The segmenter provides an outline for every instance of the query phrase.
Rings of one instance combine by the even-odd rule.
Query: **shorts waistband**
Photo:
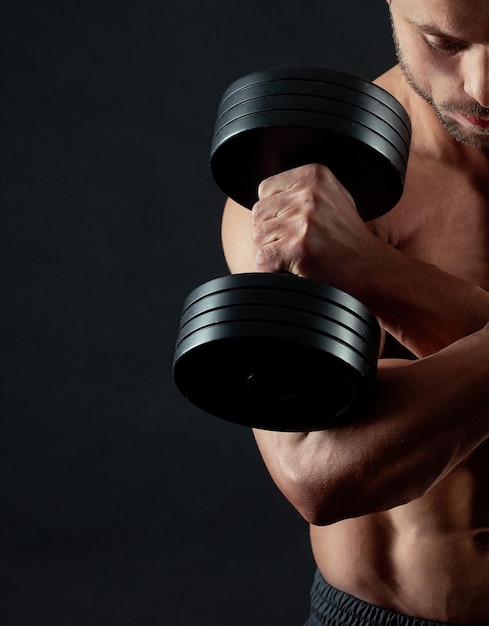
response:
[[[311,591],[311,614],[305,626],[457,626],[443,622],[437,622],[405,615],[370,604],[335,588],[325,581],[321,574],[317,569]]]

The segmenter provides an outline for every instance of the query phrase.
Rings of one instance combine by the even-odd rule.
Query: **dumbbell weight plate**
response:
[[[401,141],[403,146],[409,148],[410,140],[410,128],[402,117],[381,99],[343,86],[337,83],[322,83],[300,80],[276,81],[260,83],[235,92],[224,101],[225,105],[221,105],[216,121],[215,128],[219,129],[226,123],[238,117],[235,113],[237,107],[248,106],[252,107],[256,101],[267,101],[270,109],[280,108],[285,109],[293,109],[287,103],[291,103],[299,110],[301,99],[305,104],[305,109],[322,111],[336,104],[341,114],[341,106],[351,110],[356,109],[352,115],[361,120],[365,114],[371,114],[396,133],[396,144]],[[376,92],[382,96],[386,93],[374,85]]]
[[[233,137],[237,131],[243,132],[257,127],[253,123],[257,115],[269,114],[268,120],[273,123],[276,114],[277,124],[281,123],[280,115],[294,115],[303,124],[314,122],[313,128],[326,130],[339,132],[336,126],[340,121],[348,122],[355,137],[362,133],[367,132],[367,136],[375,134],[390,144],[390,151],[394,153],[396,159],[406,167],[408,156],[408,146],[396,128],[380,118],[376,114],[353,105],[335,100],[326,100],[310,96],[294,95],[278,95],[270,97],[262,97],[248,100],[229,109],[218,121],[215,128],[215,143],[224,140],[220,137]],[[374,136],[370,143],[373,145]]]
[[[268,94],[273,95],[279,93],[294,95],[299,94],[311,94],[319,97],[336,98],[342,101],[353,103],[366,103],[373,102],[374,106],[381,105],[382,115],[385,120],[390,120],[389,108],[396,118],[393,125],[398,128],[408,144],[410,140],[411,126],[409,117],[404,109],[392,95],[371,82],[359,77],[333,69],[321,67],[286,66],[266,69],[246,75],[232,83],[226,90],[221,99],[217,114],[217,119],[231,106],[248,98],[247,94],[251,89],[252,97]],[[369,109],[369,104],[361,105]]]
[[[348,89],[375,99],[392,109],[403,125],[410,131],[410,121],[406,112],[396,99],[389,93],[368,80],[341,71],[323,67],[293,65],[291,66],[273,67],[248,74],[239,78],[229,85],[222,95],[217,113],[217,119],[235,96],[244,90],[252,87],[262,85],[258,88],[262,90],[264,85],[273,90],[275,85],[291,84],[298,83],[306,86],[299,88],[301,92],[310,87],[313,93],[326,94],[330,86],[343,89],[345,94]],[[277,93],[277,90],[271,92]]]
[[[177,386],[189,400],[207,412],[236,423],[262,428],[284,430],[313,430],[346,421],[369,403],[373,392],[378,352],[379,329],[376,321],[368,310],[356,300],[337,290],[314,282],[283,274],[246,274],[216,279],[200,287],[189,295],[185,305],[175,353],[174,376]],[[299,297],[309,292],[309,302],[301,307]]]
[[[257,109],[266,110],[313,110],[319,112],[327,112],[332,109],[338,116],[363,123],[367,119],[371,120],[375,119],[386,129],[394,133],[396,147],[400,142],[401,151],[405,160],[407,160],[410,137],[410,129],[394,110],[378,99],[355,90],[345,89],[342,85],[293,80],[291,81],[275,81],[267,83],[261,83],[234,93],[232,97],[225,100],[226,106],[221,107],[216,122],[215,129],[220,130],[228,123],[239,118],[242,113],[246,114],[246,108],[250,112]],[[376,87],[383,95],[382,89]],[[255,105],[259,102],[259,108]]]
[[[230,88],[223,98],[216,123],[211,153],[211,169],[216,181],[223,191],[239,203],[250,208],[256,202],[258,185],[263,179],[284,170],[311,162],[318,162],[327,165],[350,192],[363,219],[372,219],[391,209],[398,201],[402,193],[409,147],[409,119],[397,101],[380,88],[358,78],[321,68],[309,68],[310,72],[305,67],[306,78],[292,81],[293,87],[285,80],[277,80],[277,75],[283,78],[287,68],[262,72],[258,82],[256,74],[238,81],[239,88]],[[300,76],[300,68],[289,68],[293,76]],[[371,180],[379,181],[374,187]],[[279,93],[269,94],[270,89]]]
[[[277,310],[286,312],[290,311],[294,316],[301,315],[317,316],[322,325],[330,321],[341,325],[350,332],[358,336],[362,342],[362,349],[369,346],[377,359],[378,339],[378,324],[373,315],[357,300],[341,291],[312,280],[297,279],[289,274],[269,274],[253,273],[226,277],[210,281],[196,289],[188,296],[182,314],[180,324],[180,338],[193,332],[196,324],[203,327],[202,316],[209,315],[219,309],[223,320],[226,312],[233,315],[233,319],[237,319],[236,309],[256,307],[266,308],[272,315],[277,316]]]

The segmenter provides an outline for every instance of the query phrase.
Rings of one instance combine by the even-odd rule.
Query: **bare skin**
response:
[[[223,245],[231,272],[286,270],[339,287],[362,300],[376,314],[384,329],[417,358],[409,361],[384,357],[379,364],[377,400],[369,413],[347,427],[311,433],[279,433],[255,430],[255,436],[264,460],[277,486],[311,525],[312,550],[321,573],[332,585],[364,600],[409,615],[444,622],[481,625],[489,623],[489,496],[487,485],[489,470],[489,121],[489,17],[485,0],[392,0],[392,15],[403,57],[404,72],[397,66],[376,81],[403,103],[413,122],[413,137],[405,192],[401,201],[390,213],[367,225],[360,221],[350,196],[326,168],[310,165],[263,181],[253,212],[228,201],[223,220]]]

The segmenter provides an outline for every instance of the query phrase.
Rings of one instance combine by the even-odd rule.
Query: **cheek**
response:
[[[429,65],[429,70],[424,73],[425,80],[428,84],[430,92],[435,102],[450,101],[457,97],[464,87],[460,85],[458,68],[456,63],[450,62],[434,62]]]
[[[409,46],[405,56],[407,66],[418,86],[424,91],[433,96],[435,100],[447,95],[447,91],[452,91],[457,89],[459,72],[458,65],[458,61],[456,57],[443,56],[429,49],[423,41],[414,45]]]

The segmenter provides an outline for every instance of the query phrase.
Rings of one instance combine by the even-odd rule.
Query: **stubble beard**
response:
[[[404,55],[400,46],[391,16],[391,22],[392,32],[396,55],[399,66],[407,82],[412,89],[432,107],[442,125],[451,137],[458,142],[474,148],[485,149],[489,149],[489,131],[482,129],[475,130],[470,134],[464,131],[455,120],[445,113],[458,113],[476,118],[482,118],[487,119],[489,116],[489,108],[483,107],[476,102],[468,104],[457,104],[448,102],[442,103],[437,103],[429,93],[423,89],[415,79],[409,68]]]

